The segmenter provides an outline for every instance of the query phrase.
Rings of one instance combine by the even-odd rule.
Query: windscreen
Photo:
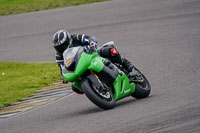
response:
[[[64,60],[65,65],[69,66],[73,61],[74,63],[74,59],[80,47],[74,47],[70,48],[67,48],[69,49],[65,50],[63,54]]]
[[[80,47],[72,47],[74,48],[69,48],[66,50],[65,51],[63,54],[64,60],[64,62],[67,62],[70,58],[72,60],[76,55],[76,54],[78,51]]]

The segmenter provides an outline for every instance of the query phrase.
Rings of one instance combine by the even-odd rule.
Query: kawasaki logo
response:
[[[124,90],[124,93],[126,93],[130,92],[131,88],[127,89],[129,90]]]

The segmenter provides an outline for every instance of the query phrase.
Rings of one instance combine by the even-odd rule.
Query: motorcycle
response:
[[[126,70],[123,70],[123,67],[119,65],[111,63],[108,59],[101,57],[96,49],[91,52],[86,52],[86,48],[82,46],[74,47],[66,49],[63,54],[64,60],[65,65],[64,66],[63,76],[66,81],[71,82],[74,87],[85,93],[89,100],[99,107],[106,110],[114,108],[117,101],[126,97],[131,96],[137,99],[146,98],[150,94],[151,88],[149,83],[146,77],[141,73],[142,81],[138,82],[132,82],[127,75]],[[115,43],[111,41],[105,44],[110,44]]]

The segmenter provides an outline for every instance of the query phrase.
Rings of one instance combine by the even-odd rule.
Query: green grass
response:
[[[40,90],[44,87],[49,85],[56,81],[60,80],[60,78],[59,69],[57,65],[57,68],[55,63],[29,63],[9,62],[0,62],[0,108],[4,107],[20,100],[24,98],[26,98],[32,94]]]
[[[71,6],[85,4],[96,2],[106,1],[108,0],[0,0],[0,15],[4,15],[17,14],[27,12],[32,12],[42,10],[57,8]]]

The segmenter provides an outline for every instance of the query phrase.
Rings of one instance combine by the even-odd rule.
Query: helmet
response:
[[[56,32],[53,36],[53,45],[57,52],[61,53],[65,52],[63,51],[67,49],[66,48],[70,45],[72,41],[71,36],[67,31],[63,30],[60,30]]]

